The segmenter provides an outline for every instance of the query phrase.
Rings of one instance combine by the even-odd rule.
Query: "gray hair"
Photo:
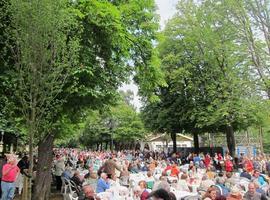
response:
[[[161,181],[157,186],[155,189],[158,190],[159,189],[163,189],[167,191],[168,192],[170,192],[170,187],[169,183],[165,181]]]

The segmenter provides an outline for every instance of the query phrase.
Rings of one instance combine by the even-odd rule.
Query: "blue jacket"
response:
[[[108,189],[110,188],[110,184],[105,181],[104,179],[100,178],[99,177],[97,184],[96,192],[99,193],[104,192]]]

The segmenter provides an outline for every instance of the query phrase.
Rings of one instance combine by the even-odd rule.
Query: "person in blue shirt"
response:
[[[100,178],[98,179],[96,191],[98,193],[104,192],[108,189],[110,188],[110,183],[109,185],[107,174],[105,173],[101,173]]]
[[[198,166],[201,160],[200,156],[196,154],[194,154],[193,160],[194,164]]]
[[[70,180],[72,177],[71,173],[71,169],[68,167],[66,167],[64,173],[63,171],[62,176],[68,180]]]
[[[267,183],[265,179],[258,170],[255,170],[253,176],[253,180],[255,180],[259,183],[259,187],[263,187],[267,185]]]

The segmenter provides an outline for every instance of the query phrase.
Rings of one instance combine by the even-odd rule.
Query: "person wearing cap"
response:
[[[2,200],[12,200],[14,196],[15,190],[15,181],[20,171],[19,167],[17,165],[17,161],[14,155],[7,155],[7,163],[3,166],[2,171],[1,190],[2,188]]]

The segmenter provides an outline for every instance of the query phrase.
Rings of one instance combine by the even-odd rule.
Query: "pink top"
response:
[[[12,165],[8,163],[4,165],[2,171],[2,181],[10,182],[14,182],[16,179],[17,175],[20,170],[17,166],[18,165]],[[3,174],[8,173],[5,175]]]

